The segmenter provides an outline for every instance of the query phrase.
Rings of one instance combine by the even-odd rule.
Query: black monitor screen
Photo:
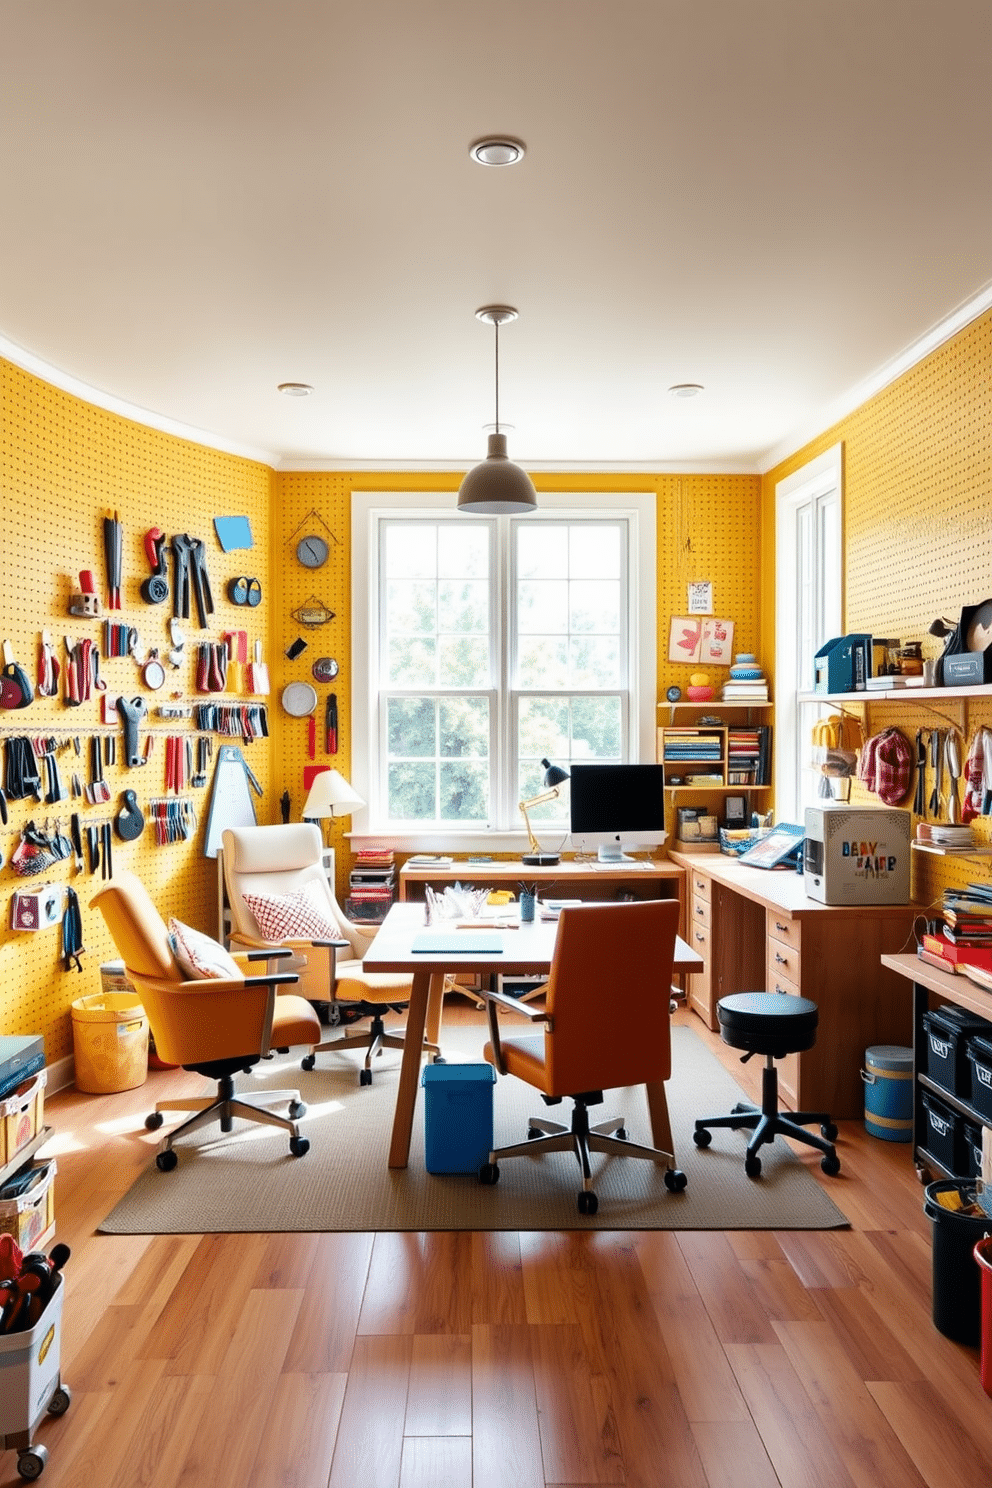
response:
[[[570,791],[570,830],[573,835],[602,834],[635,840],[640,832],[654,834],[664,830],[665,807],[663,765],[656,764],[573,764],[571,768]]]

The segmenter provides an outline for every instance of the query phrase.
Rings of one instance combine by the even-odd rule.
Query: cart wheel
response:
[[[57,1417],[63,1415],[68,1409],[71,1403],[71,1394],[67,1386],[60,1385],[53,1394],[47,1407],[48,1414]]]
[[[46,1447],[40,1444],[18,1455],[17,1471],[23,1479],[32,1481],[38,1479],[44,1471],[48,1456]]]
[[[306,1114],[307,1107],[305,1103],[301,1101],[292,1101],[288,1108],[288,1114],[291,1120],[297,1120]]]
[[[152,1111],[145,1119],[144,1125],[146,1129],[150,1131],[159,1129],[164,1124],[164,1117],[162,1113],[158,1111]]]
[[[176,1168],[178,1161],[175,1151],[170,1148],[156,1155],[156,1165],[160,1171],[165,1172],[171,1171]]]

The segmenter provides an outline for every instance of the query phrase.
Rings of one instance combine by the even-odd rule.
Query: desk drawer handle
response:
[[[697,932],[695,936],[696,941],[701,943],[705,943],[705,937]]]
[[[697,917],[705,917],[705,911],[702,906],[697,905],[694,911]]]
[[[787,990],[776,984],[774,989],[776,994],[781,995],[789,995]]]
[[[789,924],[776,921],[775,924],[775,928],[780,932],[786,932],[789,928]]]
[[[780,953],[776,952],[775,955],[775,961],[780,964],[784,965],[788,965],[788,958],[781,955]]]

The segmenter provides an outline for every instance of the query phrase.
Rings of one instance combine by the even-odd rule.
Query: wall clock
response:
[[[323,537],[311,534],[301,538],[296,548],[296,557],[303,566],[310,569],[316,569],[323,566],[329,555],[329,545]]]

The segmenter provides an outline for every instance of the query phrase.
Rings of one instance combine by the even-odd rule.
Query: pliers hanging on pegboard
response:
[[[921,728],[916,730],[916,785],[913,812],[917,817],[924,818],[926,809],[926,799],[925,778],[927,754],[927,739],[925,731]]]
[[[208,574],[203,540],[191,538],[188,534],[177,534],[172,537],[171,547],[174,565],[173,600],[173,618],[190,618],[190,588],[195,596],[200,629],[207,628],[207,617],[214,609]]]

